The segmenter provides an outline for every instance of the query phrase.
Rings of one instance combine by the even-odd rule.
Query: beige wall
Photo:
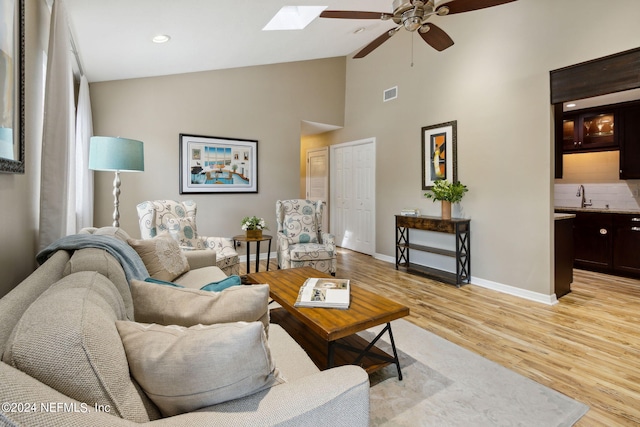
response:
[[[121,226],[135,236],[140,235],[135,207],[141,201],[153,199],[194,199],[198,205],[198,231],[204,235],[229,237],[241,233],[240,221],[244,216],[253,215],[264,217],[271,231],[275,232],[275,201],[281,198],[295,198],[299,195],[300,124],[305,120],[342,126],[344,118],[345,57],[322,60],[290,63],[151,78],[95,83],[91,85],[91,92],[95,134],[119,136],[138,139],[145,143],[145,173],[121,173],[122,182],[120,202]],[[178,183],[179,166],[178,153],[178,138],[180,133],[258,140],[258,154],[259,194],[179,194]],[[111,225],[113,207],[112,188],[113,174],[99,171],[96,176],[95,226]]]
[[[0,229],[0,269],[2,276],[0,283],[0,297],[6,293],[32,272],[35,267],[36,243],[37,236],[40,176],[39,164],[42,130],[43,62],[47,44],[49,11],[43,0],[26,1],[26,12],[25,99],[25,139],[26,147],[25,154],[25,175],[5,174],[0,172],[0,199],[3,225]]]
[[[474,12],[432,19],[450,34],[456,44],[440,54],[405,31],[401,31],[363,60],[348,60],[345,129],[336,132],[340,142],[375,136],[377,144],[377,231],[376,252],[387,257],[394,257],[394,236],[393,215],[406,206],[417,206],[426,214],[439,215],[439,205],[424,198],[421,188],[420,127],[455,120],[458,125],[458,177],[470,190],[461,205],[463,215],[471,218],[472,276],[493,285],[505,285],[547,295],[552,293],[552,136],[549,78],[549,70],[637,47],[640,36],[637,17],[640,13],[640,2],[633,0],[616,0],[606,14],[597,14],[603,3],[599,0],[521,0],[503,6]],[[383,90],[398,85],[399,99],[382,103]],[[588,24],[597,15],[600,32],[594,32],[594,26]]]

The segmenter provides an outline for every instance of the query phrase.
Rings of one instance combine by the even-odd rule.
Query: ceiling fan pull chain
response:
[[[414,48],[415,32],[412,32],[411,41],[411,67],[415,66],[414,65]]]

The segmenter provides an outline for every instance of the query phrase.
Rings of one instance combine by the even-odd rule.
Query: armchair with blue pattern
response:
[[[227,275],[237,275],[239,271],[239,257],[234,248],[232,239],[223,237],[210,237],[199,235],[196,228],[196,219],[197,205],[192,199],[181,202],[170,200],[144,201],[137,206],[141,239],[150,239],[164,231],[168,231],[173,238],[177,240],[182,250],[214,250],[216,254],[216,265]]]
[[[301,267],[311,267],[315,269],[335,276],[337,266],[336,249],[334,236],[322,231],[322,220],[324,201],[315,201],[299,199],[291,200],[277,200],[276,205],[277,239],[277,252],[278,268],[283,269]]]

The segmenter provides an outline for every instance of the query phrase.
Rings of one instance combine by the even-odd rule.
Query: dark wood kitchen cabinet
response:
[[[620,134],[620,179],[640,179],[640,105],[636,104],[628,107],[620,109],[620,120],[619,124]]]
[[[595,110],[584,111],[573,114],[567,114],[563,116],[563,150],[565,153],[570,152],[581,152],[614,150],[619,147],[615,124],[616,118],[616,113],[612,110],[607,111]]]
[[[613,268],[616,272],[640,276],[640,213],[636,215],[619,214],[614,216],[614,234],[613,239],[615,243],[613,254]]]
[[[568,210],[563,209],[558,212],[572,213],[576,215],[573,228],[574,250],[574,267],[582,269],[626,276],[640,277],[640,212],[636,214],[591,212]]]
[[[568,215],[555,218],[554,223],[555,234],[554,241],[555,248],[554,253],[554,288],[557,299],[571,291],[571,284],[573,281],[573,271],[574,249],[573,234],[574,218]]]
[[[574,228],[573,232],[575,257],[573,265],[577,268],[582,268],[590,270],[605,271],[610,270],[612,265],[611,255],[613,246],[612,232],[613,226],[613,218],[612,214],[599,213],[575,212]]]

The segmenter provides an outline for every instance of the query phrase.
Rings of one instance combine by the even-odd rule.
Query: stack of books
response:
[[[419,209],[411,208],[404,208],[406,209],[402,209],[401,214],[403,216],[416,216],[416,217],[420,215]]]
[[[330,308],[347,309],[350,304],[350,283],[348,279],[324,278],[309,278],[304,283],[300,289],[298,297],[294,305],[296,307],[313,307]]]

